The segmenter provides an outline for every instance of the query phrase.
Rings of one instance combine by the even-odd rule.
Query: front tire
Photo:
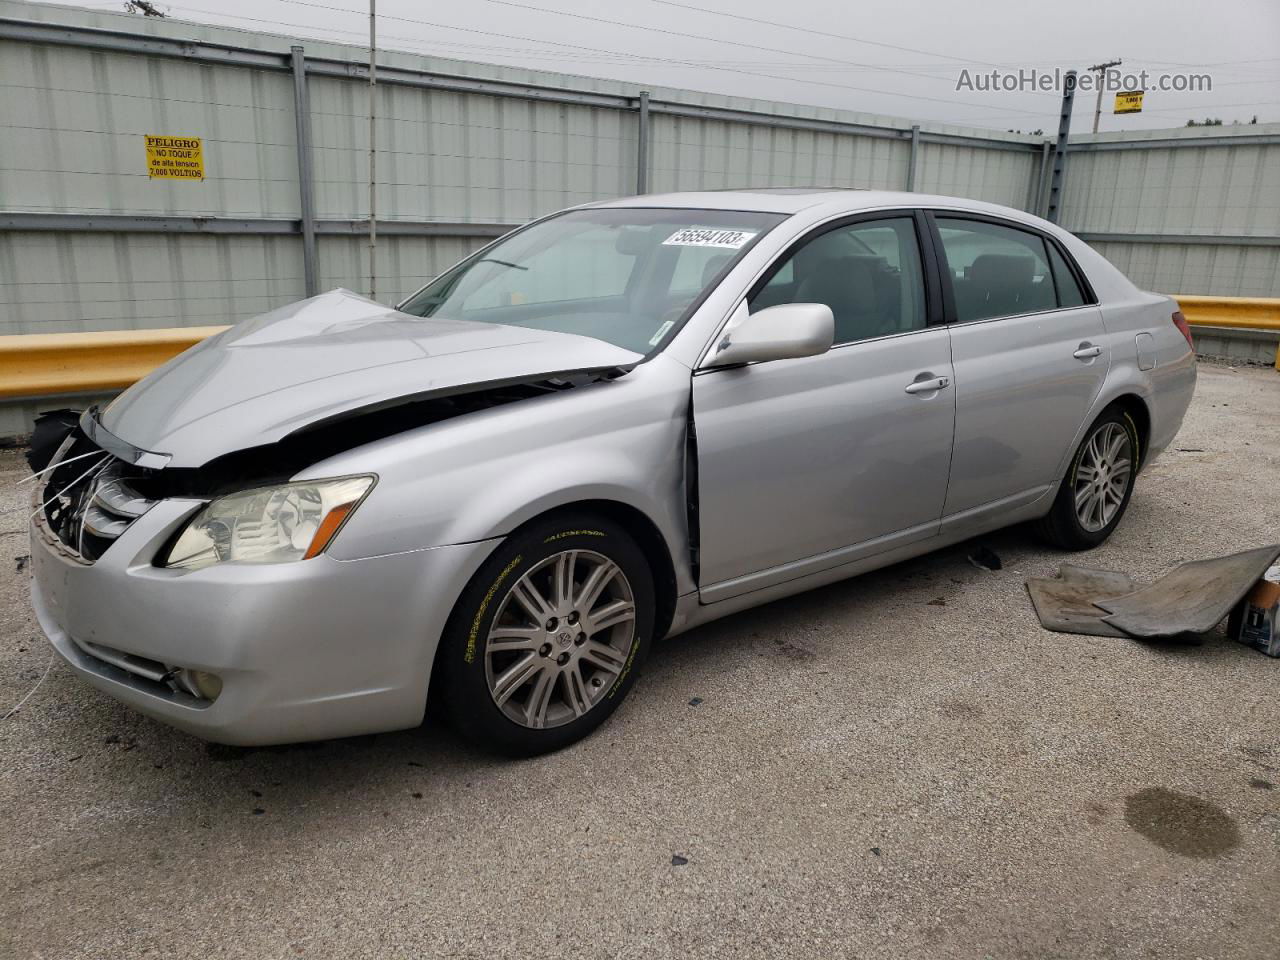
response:
[[[1132,416],[1122,408],[1113,406],[1104,411],[1090,427],[1072,458],[1050,512],[1038,522],[1037,531],[1048,542],[1062,549],[1074,551],[1091,549],[1106,541],[1118,525],[1128,506],[1140,464],[1141,450],[1140,436]]]
[[[607,719],[631,689],[651,643],[655,609],[653,577],[642,551],[621,525],[593,515],[564,513],[530,523],[501,544],[463,591],[446,627],[437,664],[439,682],[435,690],[458,734],[482,748],[514,756],[529,756],[557,750],[586,736]]]

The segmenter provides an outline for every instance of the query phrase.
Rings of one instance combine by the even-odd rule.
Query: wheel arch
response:
[[[617,500],[595,498],[571,501],[545,510],[526,520],[507,536],[513,536],[525,527],[563,513],[588,513],[608,519],[620,525],[633,537],[645,556],[653,576],[656,604],[653,638],[658,639],[665,635],[670,627],[674,614],[678,592],[675,568],[670,546],[657,524],[645,513],[634,505]]]
[[[1140,450],[1139,471],[1144,467],[1151,438],[1152,420],[1150,400],[1142,384],[1126,379],[1106,385],[1095,397],[1092,405],[1066,450],[1062,454],[1056,474],[1060,480],[1091,425],[1108,409],[1114,406],[1120,407],[1132,417],[1139,434]]]
[[[1138,432],[1139,446],[1139,471],[1145,466],[1147,452],[1149,448],[1151,432],[1151,414],[1146,402],[1135,393],[1125,392],[1117,396],[1104,406],[1104,410],[1113,407],[1118,407],[1131,417]]]
[[[665,635],[673,620],[679,589],[675,563],[670,543],[657,522],[644,511],[633,504],[620,500],[597,496],[565,500],[532,513],[507,527],[507,532],[500,536],[504,541],[518,534],[529,526],[560,514],[575,513],[589,513],[618,523],[633,537],[645,556],[653,576],[657,607],[655,611],[654,632],[655,639]]]
[[[526,518],[504,536],[503,541],[517,535],[529,526],[560,514],[586,513],[612,520],[624,528],[635,540],[649,564],[653,577],[656,603],[653,640],[661,639],[669,630],[673,620],[679,593],[675,567],[670,547],[656,522],[638,507],[621,501],[602,498],[588,498],[562,502]],[[436,647],[427,698],[428,709],[440,700],[434,688],[443,672],[438,669],[439,660],[445,649],[445,643]],[[456,614],[466,586],[454,598],[449,620]]]

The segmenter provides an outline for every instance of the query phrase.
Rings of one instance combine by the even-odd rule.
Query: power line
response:
[[[806,84],[843,90],[940,103],[949,106],[964,105],[1012,113],[1019,112],[1016,108],[901,92],[771,74],[730,67],[715,66],[673,58],[637,55],[637,59],[699,69],[714,70],[759,78]],[[544,40],[521,35],[502,33],[489,29],[470,28],[435,22],[383,14],[382,19],[462,32],[545,44],[574,50],[622,56],[628,55],[620,51],[550,40]],[[302,0],[277,0],[282,3],[364,17],[363,12]]]
[[[560,60],[573,59],[583,63],[596,62],[635,66],[650,63],[671,63],[696,68],[719,69],[756,76],[771,76],[743,70],[734,70],[729,65],[735,61],[721,61],[673,60],[665,58],[585,47],[527,37],[499,34],[492,35],[535,43],[547,44],[598,53],[597,57],[586,57],[576,53],[569,57],[564,54],[537,48],[479,44],[387,34],[383,33],[383,38],[413,45],[409,51],[432,55],[440,55],[437,46],[460,48],[464,51],[476,50],[519,57]],[[1039,112],[1012,112],[1014,108],[1005,108],[965,101],[945,100],[948,105],[960,104],[1003,111],[1004,117],[978,116],[949,120],[954,123],[989,123],[998,119],[1008,121],[1031,118],[1041,119],[1045,115]],[[175,4],[174,9],[283,28],[295,32],[297,25],[290,22],[238,15]],[[408,18],[383,15],[382,19],[388,19],[470,33],[489,34],[484,31],[427,22]],[[279,0],[283,2],[354,15],[364,16],[364,12],[298,0]],[[362,31],[317,26],[310,28],[319,32],[364,38],[366,34]],[[787,81],[838,87],[844,89],[866,89],[840,84],[832,84],[792,77],[773,77]],[[1260,101],[1253,104],[1207,104],[1191,105],[1187,109],[1212,109],[1216,107],[1266,105],[1274,101]],[[893,95],[915,97],[909,94],[895,94],[889,91],[875,91]],[[1152,114],[1166,112],[1159,109],[1143,111]],[[1167,112],[1180,115],[1184,110],[1173,109]],[[667,2],[667,0],[652,0],[652,2]],[[424,43],[432,47],[415,46]]]
[[[853,61],[811,53],[704,35],[682,30],[676,30],[550,8],[517,0],[483,0],[483,2],[612,26],[640,30],[667,36],[698,40],[768,52],[808,58],[826,63],[901,74],[922,79],[944,80],[948,78],[917,73],[896,67]]]
[[[961,58],[946,54],[843,34],[801,26],[788,23],[717,10],[672,0],[649,0],[657,4],[702,12],[710,15],[778,28],[829,38],[840,39],[872,46],[925,55],[964,64],[977,64],[994,67],[1002,67],[1007,65],[980,60]]]
[[[977,64],[998,68],[1007,68],[1025,65],[1036,66],[1046,66],[1046,61],[1005,62],[1001,63],[958,57],[948,54],[880,41],[777,21],[714,9],[675,0],[648,0],[654,4],[696,11],[710,15],[828,38],[841,39],[856,43],[907,52],[916,53],[961,64]],[[1154,60],[1145,62],[1181,67],[1222,66],[1280,61],[1280,57],[1202,63],[1188,63]],[[1051,64],[1072,65],[1090,57],[1081,57],[1047,62]]]

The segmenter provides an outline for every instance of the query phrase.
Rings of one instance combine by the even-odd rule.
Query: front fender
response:
[[[378,484],[337,537],[328,552],[342,560],[500,538],[532,518],[559,507],[592,500],[612,501],[642,513],[663,535],[681,582],[688,582],[688,543],[684,478],[689,372],[677,365],[660,366],[654,360],[618,381],[577,388],[547,397],[520,401],[410,431],[347,451],[307,470],[312,477],[371,472],[378,474]]]

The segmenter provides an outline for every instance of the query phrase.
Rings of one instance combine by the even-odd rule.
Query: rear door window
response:
[[[958,322],[966,322],[1052,310],[1059,306],[1045,242],[1038,234],[982,221],[937,217],[936,221],[943,248],[946,269],[952,285]]]

